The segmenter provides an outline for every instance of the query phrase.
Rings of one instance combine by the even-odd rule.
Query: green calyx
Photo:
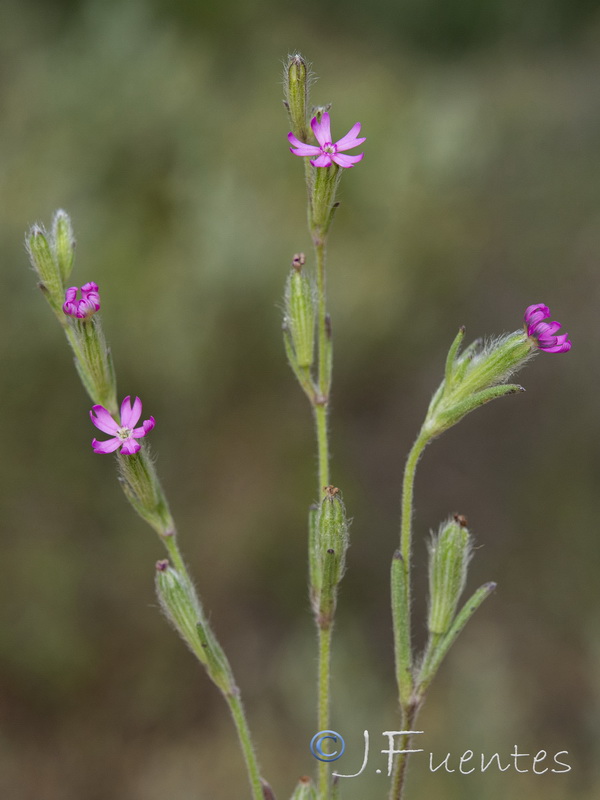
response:
[[[188,578],[170,566],[167,560],[156,562],[156,592],[162,609],[168,619],[197,658],[203,664],[214,683],[225,693],[234,691],[235,686],[230,667],[225,654],[209,626],[194,588]]]
[[[332,623],[337,599],[337,588],[344,574],[346,554],[349,542],[348,529],[344,505],[338,489],[332,486],[324,488],[325,495],[313,524],[311,564],[311,595],[313,599],[313,607],[320,626],[326,628]]]
[[[505,383],[512,374],[523,366],[535,354],[535,349],[522,330],[482,344],[475,342],[460,353],[465,331],[462,327],[450,348],[446,362],[445,378],[433,397],[429,407],[423,430],[430,439],[456,424],[472,410],[498,397],[525,391],[521,385]]]
[[[287,280],[285,295],[285,319],[284,323],[290,335],[295,358],[295,362],[300,369],[306,369],[311,367],[314,361],[315,341],[316,311],[313,289],[311,283],[302,270],[303,259],[297,258]]]
[[[432,538],[429,549],[429,602],[428,627],[431,634],[443,634],[448,631],[454,618],[460,597],[466,584],[467,568],[472,552],[472,539],[466,526],[466,521],[458,515],[441,526],[437,535]]]
[[[300,141],[308,143],[310,136],[307,120],[307,113],[309,98],[309,67],[302,55],[298,54],[289,55],[284,70],[284,81],[285,105],[288,111],[292,132]]]

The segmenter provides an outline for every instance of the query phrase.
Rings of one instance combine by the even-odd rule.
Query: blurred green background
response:
[[[370,729],[373,755],[366,773],[344,785],[345,800],[385,797],[381,731],[397,728],[387,574],[396,543],[402,465],[459,324],[471,338],[516,329],[528,303],[546,302],[571,336],[575,347],[566,357],[541,354],[520,377],[528,392],[481,409],[428,449],[416,486],[416,584],[423,597],[427,534],[450,512],[466,513],[478,543],[469,588],[492,578],[500,587],[471,623],[442,669],[421,718],[422,747],[442,758],[447,753],[569,751],[570,774],[429,774],[426,759],[413,761],[407,797],[469,800],[597,798],[600,791],[600,683],[598,499],[600,464],[598,399],[600,204],[600,21],[597,2],[583,1],[373,0],[365,6],[339,2],[153,2],[5,0],[0,6],[0,160],[2,289],[0,293],[2,572],[0,587],[0,796],[9,800],[228,800],[247,797],[244,771],[223,702],[157,610],[153,592],[154,561],[163,555],[157,539],[125,504],[111,458],[92,455],[88,400],[78,382],[62,334],[38,292],[22,246],[25,228],[63,206],[72,214],[79,246],[73,283],[96,280],[102,289],[104,325],[113,348],[121,394],[139,394],[158,424],[151,441],[181,532],[182,546],[240,682],[266,775],[284,800],[299,775],[313,770],[315,639],[306,596],[305,517],[317,491],[310,411],[285,362],[280,335],[280,301],[291,255],[308,248],[301,163],[287,151],[287,122],[281,103],[281,62],[288,51],[302,50],[319,74],[313,102],[332,102],[336,139],[359,119],[367,138],[364,163],[344,176],[340,209],[331,235],[329,284],[336,352],[332,429],[335,480],[355,521],[334,646],[334,726],[349,745],[338,770],[354,773],[361,762],[363,729]],[[423,601],[416,636],[423,640]]]

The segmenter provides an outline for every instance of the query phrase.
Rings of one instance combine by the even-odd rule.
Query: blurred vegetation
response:
[[[455,800],[595,798],[600,788],[600,639],[598,632],[599,327],[600,109],[597,89],[600,31],[596,2],[375,0],[366,7],[335,2],[142,2],[6,0],[0,7],[1,364],[3,379],[0,425],[3,579],[0,583],[0,796],[14,800],[155,800],[224,800],[245,796],[245,777],[230,722],[218,695],[160,615],[153,595],[153,563],[163,554],[153,534],[132,514],[118,488],[111,459],[92,455],[88,406],[60,331],[36,290],[22,245],[25,228],[63,206],[72,214],[79,243],[74,283],[96,280],[102,289],[104,322],[114,352],[122,394],[138,393],[158,423],[151,442],[182,533],[184,550],[242,687],[264,767],[280,798],[288,796],[297,777],[315,767],[306,745],[314,730],[315,640],[306,597],[305,516],[315,493],[315,459],[309,410],[285,363],[280,336],[280,298],[292,253],[308,249],[301,166],[287,151],[279,69],[287,50],[298,48],[316,64],[315,102],[334,101],[334,135],[360,119],[367,138],[365,162],[345,176],[330,251],[330,293],[336,345],[333,433],[334,477],[355,520],[334,649],[334,727],[347,736],[349,772],[360,759],[363,729],[370,729],[375,752],[381,731],[396,728],[387,572],[396,541],[401,467],[459,324],[473,337],[518,328],[526,304],[544,301],[564,324],[575,345],[569,356],[539,356],[520,378],[529,392],[482,409],[427,450],[417,479],[416,564],[423,594],[426,533],[451,511],[466,513],[479,545],[469,585],[492,579],[500,584],[446,662],[421,719],[424,749],[445,753],[569,750],[572,772],[566,775],[429,773],[423,761],[413,765],[408,796]],[[372,758],[367,774],[345,784],[346,800],[383,797],[385,780]]]

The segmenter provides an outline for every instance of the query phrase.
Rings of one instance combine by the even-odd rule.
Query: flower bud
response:
[[[196,594],[189,582],[172,567],[167,560],[161,560],[156,563],[156,589],[158,598],[163,611],[169,620],[194,653],[198,646],[197,626],[203,616],[201,606]]]
[[[47,296],[53,307],[61,307],[63,300],[63,279],[55,258],[51,245],[51,238],[42,226],[34,225],[30,230],[26,239],[26,247],[33,267],[37,273],[47,293]]]
[[[289,56],[285,67],[284,80],[285,104],[288,111],[293,134],[301,141],[307,143],[311,137],[307,122],[309,75],[309,68],[303,57],[299,54],[294,54]]]
[[[325,629],[331,624],[336,605],[337,589],[345,570],[345,559],[348,546],[348,526],[343,503],[338,489],[332,486],[324,488],[325,496],[320,507],[317,519],[314,542],[315,550],[314,559],[317,565],[316,574],[316,596],[318,600],[318,611],[317,618],[320,626]]]
[[[302,262],[297,267],[295,258],[294,266],[291,271],[286,285],[285,298],[285,306],[286,322],[292,341],[298,367],[303,368],[309,368],[313,365],[314,356],[316,313],[313,292],[310,282],[302,271]]]
[[[204,665],[213,682],[225,693],[233,691],[235,686],[229,664],[223,651],[207,623],[198,597],[190,581],[169,565],[168,560],[161,560],[156,563],[156,592],[163,612],[191,650]]]
[[[116,378],[111,353],[105,339],[100,319],[95,314],[87,318],[73,320],[72,334],[74,338],[75,362],[78,373],[92,401],[113,410],[116,408]]]
[[[300,779],[290,800],[316,800],[316,790],[311,780],[308,776],[300,777]]]
[[[58,210],[54,217],[52,231],[52,239],[55,259],[62,277],[63,282],[66,283],[71,273],[73,267],[75,242],[71,221],[67,213],[62,210]]]
[[[435,436],[457,423],[472,410],[498,397],[524,391],[523,387],[517,384],[505,384],[510,375],[523,366],[535,352],[535,347],[523,332],[516,332],[485,343],[475,342],[459,355],[465,328],[461,328],[448,354],[444,380],[434,395],[430,404],[424,428],[429,437]]]
[[[431,634],[444,634],[449,630],[455,615],[458,603],[466,582],[467,568],[472,552],[472,543],[465,519],[458,514],[441,526],[438,535],[433,537],[429,549],[429,586],[430,602],[428,618],[428,627]]]
[[[345,571],[345,559],[348,546],[348,525],[346,520],[345,509],[339,490],[331,485],[324,488],[325,496],[321,504],[317,522],[316,541],[317,551],[322,564],[330,560],[323,557],[332,550],[335,555],[335,582],[339,583]]]

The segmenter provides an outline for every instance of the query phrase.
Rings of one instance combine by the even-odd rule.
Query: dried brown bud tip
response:
[[[294,255],[292,262],[292,267],[300,272],[305,263],[305,253],[298,253]]]

